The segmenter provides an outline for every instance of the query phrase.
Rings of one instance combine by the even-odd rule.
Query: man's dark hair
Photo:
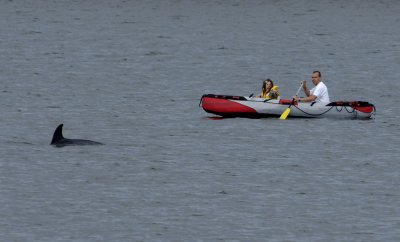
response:
[[[320,71],[313,71],[313,73],[318,73],[319,77],[321,77],[322,76]]]

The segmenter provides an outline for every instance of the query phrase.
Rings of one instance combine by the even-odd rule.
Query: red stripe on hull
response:
[[[374,108],[373,106],[361,107],[353,106],[351,107],[358,111],[365,113],[372,113],[374,112]]]
[[[205,111],[211,113],[223,116],[231,116],[252,115],[257,114],[256,110],[252,108],[246,106],[230,100],[218,98],[207,97],[203,97],[202,100],[202,106]]]

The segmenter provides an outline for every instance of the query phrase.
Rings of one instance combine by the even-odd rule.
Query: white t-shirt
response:
[[[330,101],[329,97],[328,90],[325,84],[321,81],[313,88],[310,91],[311,94],[317,96],[316,102],[327,103],[331,102]]]

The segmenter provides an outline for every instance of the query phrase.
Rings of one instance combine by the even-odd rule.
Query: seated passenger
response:
[[[265,79],[267,80],[263,81],[262,89],[262,93],[256,97],[262,98],[269,99],[278,99],[279,95],[279,88],[272,83],[274,82],[270,79]]]
[[[315,86],[315,87],[310,90],[309,89],[306,85],[306,81],[304,80],[301,82],[303,86],[304,93],[306,94],[306,97],[301,97],[295,96],[292,98],[296,101],[301,102],[312,102],[329,103],[330,101],[328,90],[326,86],[322,81],[322,76],[320,71],[314,71],[312,74],[312,81]]]

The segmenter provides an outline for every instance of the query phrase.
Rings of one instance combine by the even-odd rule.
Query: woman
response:
[[[257,97],[261,98],[270,99],[277,99],[279,96],[278,86],[276,86],[274,85],[272,80],[270,79],[266,79],[264,82],[263,80],[262,91],[261,95],[257,96]]]

